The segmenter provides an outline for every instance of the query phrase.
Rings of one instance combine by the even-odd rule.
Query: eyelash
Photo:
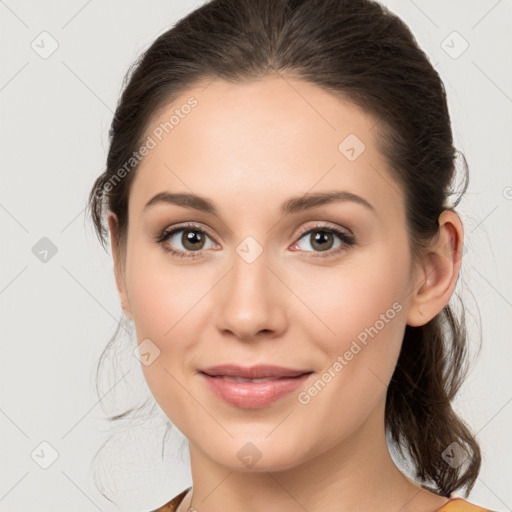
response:
[[[300,233],[298,241],[308,234],[316,232],[325,232],[337,235],[343,243],[343,245],[334,250],[324,251],[310,256],[323,258],[335,256],[348,249],[355,244],[355,240],[353,236],[327,225],[319,224],[308,228]],[[187,230],[199,232],[211,238],[205,231],[194,224],[188,223],[174,227],[170,230],[165,230],[156,238],[156,242],[160,244],[165,251],[176,257],[193,259],[201,256],[201,251],[183,251],[170,248],[165,242],[173,235],[178,232]]]

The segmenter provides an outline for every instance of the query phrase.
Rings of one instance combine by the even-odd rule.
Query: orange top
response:
[[[434,512],[494,512],[476,505],[469,502],[459,497],[452,496],[447,503],[436,511]]]
[[[447,503],[434,512],[494,512],[473,504],[459,497],[452,496]],[[151,512],[175,512],[177,508],[191,488],[189,487],[163,506]]]

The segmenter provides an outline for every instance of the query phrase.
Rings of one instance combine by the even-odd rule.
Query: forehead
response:
[[[130,210],[141,211],[147,201],[157,193],[165,191],[189,192],[211,198],[221,206],[232,203],[246,211],[266,208],[275,203],[276,208],[289,196],[333,189],[341,189],[363,196],[382,212],[397,209],[402,193],[388,172],[386,162],[375,146],[377,120],[350,102],[313,84],[289,78],[268,77],[258,80],[234,83],[218,79],[191,88],[160,109],[149,123],[144,139],[150,143],[151,148],[137,169],[130,196]]]

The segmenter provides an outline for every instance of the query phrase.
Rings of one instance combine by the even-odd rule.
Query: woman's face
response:
[[[191,447],[215,463],[242,470],[264,471],[290,468],[337,447],[349,447],[358,435],[370,437],[383,429],[386,390],[397,361],[408,314],[413,283],[403,194],[375,145],[376,121],[365,112],[312,84],[291,79],[267,78],[259,81],[234,84],[219,80],[189,90],[154,116],[144,140],[146,155],[136,172],[129,198],[129,223],[124,273],[118,284],[125,309],[135,324],[145,378],[158,404],[190,442]],[[220,365],[236,365],[245,369],[259,365],[276,365],[306,376],[282,378],[280,370],[266,382],[234,382],[221,376],[207,377],[202,371]],[[175,202],[151,199],[160,194],[185,194],[202,198]],[[339,192],[339,197],[330,201],[314,198]],[[161,234],[180,226],[182,230],[163,238]]]

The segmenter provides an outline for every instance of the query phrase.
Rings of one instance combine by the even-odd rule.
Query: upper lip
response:
[[[232,364],[226,364],[200,369],[200,371],[210,376],[226,376],[250,379],[265,378],[271,378],[294,377],[307,373],[311,373],[310,370],[295,369],[272,365],[259,365],[248,367],[244,367]]]

